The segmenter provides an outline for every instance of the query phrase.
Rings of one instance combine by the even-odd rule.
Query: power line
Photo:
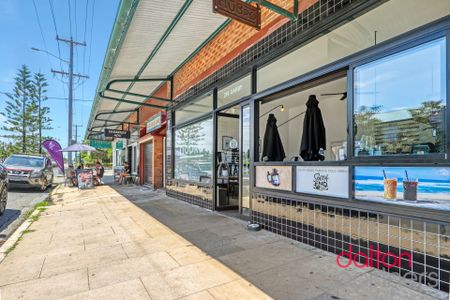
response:
[[[72,27],[71,12],[71,5],[70,0],[67,0],[68,5],[69,19],[70,37],[71,36],[72,38]]]
[[[89,46],[90,44],[89,50],[88,67],[87,73],[89,74],[90,73],[91,57],[92,43],[93,31],[94,23],[95,5],[95,0],[93,0],[92,8],[91,23],[90,40]]]
[[[33,2],[34,9],[37,19],[38,24],[40,31],[41,37],[43,41],[44,49],[47,51],[48,51],[46,41],[44,36],[42,27],[40,19],[37,8],[35,1],[35,0],[31,1]],[[51,68],[52,66],[48,52],[47,54],[47,58],[49,62],[50,66]]]
[[[52,100],[68,100],[68,98],[66,97],[53,97],[47,96],[47,99]],[[93,100],[87,99],[74,98],[73,101],[86,102],[91,102],[92,104]],[[0,90],[0,94],[1,94],[7,95],[11,93],[9,93],[1,91]]]

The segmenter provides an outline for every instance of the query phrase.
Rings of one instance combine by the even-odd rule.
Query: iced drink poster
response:
[[[443,204],[450,206],[450,167],[355,167],[354,181],[355,187],[355,197],[358,199],[377,200],[394,201],[403,201],[409,203],[424,203]]]

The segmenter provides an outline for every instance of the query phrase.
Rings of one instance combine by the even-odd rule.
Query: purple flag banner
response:
[[[43,148],[47,150],[47,151],[51,157],[56,163],[63,174],[64,174],[64,163],[63,154],[60,150],[62,149],[60,145],[57,141],[51,140],[45,140],[43,143]]]

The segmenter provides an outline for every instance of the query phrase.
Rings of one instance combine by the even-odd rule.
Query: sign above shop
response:
[[[213,0],[213,12],[218,13],[225,16],[238,21],[245,24],[253,27],[260,31],[261,28],[261,10],[259,5],[255,7],[248,3],[246,3],[241,0]]]
[[[156,114],[149,118],[146,124],[146,134],[147,134],[162,127],[162,113],[160,112]]]
[[[109,129],[105,129],[105,137],[122,138],[129,139],[130,137],[130,131],[121,130]]]
[[[348,166],[299,166],[296,170],[296,192],[311,194],[344,198],[349,198],[349,186],[348,182],[349,170]]]
[[[110,141],[94,140],[89,140],[89,145],[97,149],[111,149],[112,147],[112,143]]]

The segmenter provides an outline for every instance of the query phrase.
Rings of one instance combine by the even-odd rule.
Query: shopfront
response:
[[[390,262],[391,268],[379,267],[445,291],[449,291],[450,269],[450,200],[449,121],[450,27],[450,3],[446,1],[411,1],[393,0],[385,1],[343,24],[329,28],[278,55],[246,65],[205,89],[185,99],[171,111],[168,121],[166,159],[167,195],[213,210],[234,210],[270,231],[337,254],[347,251],[355,254],[359,264],[365,265],[372,248],[400,259]],[[401,258],[405,250],[409,256]]]
[[[141,153],[140,164],[142,167],[139,174],[140,184],[148,186],[154,189],[158,189],[164,187],[164,152],[165,144],[164,140],[166,133],[166,113],[161,111],[160,111],[150,116],[144,123],[146,125],[141,128],[141,137],[138,141]]]

